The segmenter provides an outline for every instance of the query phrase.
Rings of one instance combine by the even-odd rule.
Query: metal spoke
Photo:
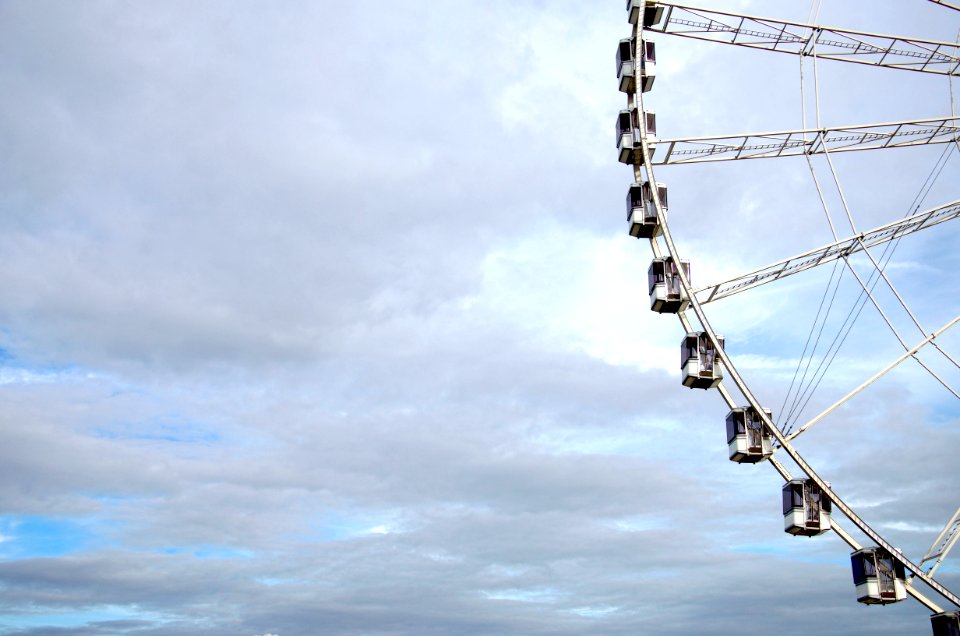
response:
[[[921,568],[927,563],[932,561],[933,563],[925,569],[926,573],[931,576],[943,560],[960,537],[960,509],[959,507],[934,542],[930,549],[926,554],[918,563]]]
[[[705,304],[836,260],[856,253],[866,248],[873,247],[955,218],[960,217],[960,200],[948,203],[857,235],[851,236],[838,241],[783,260],[721,282],[705,286],[695,291],[701,303]]]
[[[942,6],[955,10],[960,11],[960,6],[946,2],[945,0],[928,0]]]
[[[941,328],[928,336],[915,346],[907,351],[893,362],[866,381],[791,434],[784,437],[787,443],[791,441],[815,424],[821,421],[827,416],[841,406],[907,359],[914,356],[921,349],[959,322],[959,315]]]
[[[646,26],[647,30],[666,34],[763,50],[810,56],[815,44],[817,58],[851,62],[869,65],[939,74],[960,75],[960,50],[955,43],[879,34],[704,9],[665,2],[655,3],[665,8],[664,17],[656,24]],[[957,8],[943,1],[931,0],[948,7]]]
[[[656,149],[666,149],[661,158],[653,158],[654,165],[666,165],[742,159],[768,158],[903,147],[960,141],[960,117],[950,117],[885,123],[856,125],[819,130],[815,129],[727,135],[711,137],[694,137],[657,140]]]

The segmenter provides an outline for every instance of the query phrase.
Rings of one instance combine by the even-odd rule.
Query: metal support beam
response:
[[[932,575],[960,537],[960,508],[959,507],[951,519],[940,533],[928,552],[917,564],[922,567],[929,562],[933,563],[925,569],[928,575]]]
[[[960,217],[960,200],[956,200],[908,217],[777,262],[727,280],[702,287],[695,291],[701,303],[706,304],[732,295],[839,259],[856,253],[866,248],[873,247],[955,218]]]
[[[823,419],[828,415],[848,401],[905,360],[915,355],[918,351],[948,330],[960,321],[960,316],[957,316],[938,330],[907,351],[887,366],[811,420],[789,435],[785,437],[786,441],[790,442],[806,430]]]
[[[672,35],[757,49],[805,56],[810,55],[815,47],[817,59],[828,59],[898,69],[941,74],[960,75],[960,46],[956,43],[871,33],[704,9],[666,2],[656,2],[667,9],[659,23],[646,26],[647,30]],[[944,6],[957,8],[941,0],[931,0]]]
[[[949,3],[944,0],[928,0],[945,7],[955,10],[960,11],[960,6]]]
[[[657,140],[657,150],[665,149],[660,158],[653,160],[655,165],[666,165],[742,159],[768,158],[903,147],[960,141],[960,117],[950,117],[886,123],[855,125],[818,130],[814,129],[727,135],[712,137],[692,137]]]

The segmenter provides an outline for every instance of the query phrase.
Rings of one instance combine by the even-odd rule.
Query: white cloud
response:
[[[588,617],[602,617],[617,611],[620,608],[612,606],[602,606],[598,607],[580,607],[569,610],[570,612],[579,616]]]
[[[934,536],[943,529],[938,526],[930,524],[921,524],[909,521],[884,522],[883,527],[892,530],[898,531],[922,533]]]
[[[913,633],[928,618],[917,604],[869,617],[854,607],[844,546],[833,536],[798,543],[781,531],[778,478],[769,467],[728,463],[719,396],[679,386],[679,321],[649,312],[647,293],[648,244],[626,237],[621,203],[631,173],[614,161],[611,127],[624,98],[614,87],[614,46],[629,33],[620,2],[589,7],[579,2],[349,3],[66,3],[6,3],[0,34],[0,140],[8,168],[0,173],[0,386],[0,509],[39,522],[0,535],[0,611],[40,630],[120,619],[132,630],[170,633],[465,634],[697,633],[709,615],[712,633],[790,633],[797,611],[768,580],[785,575],[809,608],[802,631]],[[905,370],[801,439],[814,462],[854,506],[911,553],[926,549],[938,511],[952,509],[957,407]],[[670,187],[670,222],[681,253],[692,260],[696,286],[823,244],[827,231],[803,162],[757,162],[657,170]],[[797,59],[658,37],[660,74],[649,100],[664,136],[795,126],[798,122]],[[761,399],[775,407],[795,364],[825,281],[812,272],[708,306],[708,314]],[[822,91],[836,119],[899,115],[944,102],[944,82],[823,62]],[[905,207],[932,164],[922,150],[887,158],[835,157],[848,196],[863,223]],[[956,238],[943,228],[918,234],[891,268],[924,318],[949,309]],[[828,403],[898,353],[884,327],[866,312],[818,397]],[[862,11],[836,2],[823,15],[932,32],[949,22],[932,2],[902,14],[893,2]],[[92,536],[68,557],[28,558],[46,548],[43,519],[75,519]],[[802,20],[808,9],[783,0],[747,9]],[[937,268],[936,286],[917,284],[918,262]],[[940,192],[956,187],[947,167]]]
[[[515,327],[525,330],[531,339],[547,347],[581,351],[610,364],[634,366],[641,369],[676,369],[680,346],[660,345],[662,333],[677,333],[675,319],[651,315],[646,287],[646,271],[650,261],[643,255],[644,246],[620,236],[589,236],[570,228],[546,226],[510,245],[488,254],[482,266],[484,284],[479,295],[470,299],[470,306],[511,321]]]
[[[556,589],[548,588],[507,588],[498,590],[484,591],[481,593],[487,598],[493,600],[551,604],[557,601],[561,595]]]

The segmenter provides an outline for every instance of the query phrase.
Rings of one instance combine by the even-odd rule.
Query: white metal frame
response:
[[[909,560],[870,526],[820,477],[791,444],[791,440],[814,422],[809,423],[788,438],[774,423],[737,370],[730,358],[717,341],[717,335],[707,317],[700,299],[690,283],[681,267],[679,274],[681,286],[690,301],[690,305],[702,330],[713,340],[718,356],[726,371],[725,375],[733,382],[751,407],[757,410],[779,446],[833,504],[835,510],[840,512],[875,544],[885,549],[913,575],[906,591],[934,613],[944,611],[935,602],[915,588],[913,582],[918,579],[946,600],[960,607],[960,597],[931,577],[933,572],[960,536],[960,509],[919,564],[937,560],[927,571]],[[922,120],[881,125],[885,130],[876,130],[877,126],[857,126],[834,130],[847,135],[847,139],[837,138],[836,148],[828,148],[827,131],[792,131],[770,134],[780,136],[772,140],[779,144],[777,152],[762,153],[759,147],[747,155],[751,158],[766,156],[785,156],[795,134],[806,155],[817,150],[802,139],[804,133],[815,132],[818,138],[811,143],[818,143],[824,152],[847,149],[862,149],[954,141],[958,139],[957,118]],[[653,166],[690,161],[669,161],[674,145],[660,163],[653,164],[651,146],[643,133],[640,140],[642,158],[633,165],[635,181],[657,183]],[[876,241],[890,240],[895,232],[908,233],[920,229],[937,211],[950,207],[954,202],[912,217],[898,226],[902,231],[884,226],[870,232]],[[665,212],[654,189],[654,205],[660,220],[662,241],[668,254],[678,263],[681,259],[666,221]],[[726,146],[722,152],[735,155],[727,158],[747,158],[744,153],[749,138],[758,136],[742,135],[737,138],[745,140],[740,144],[722,144],[718,141],[712,142],[714,146]],[[913,354],[959,321],[959,316],[939,330],[930,334],[919,345],[908,351],[887,370]],[[835,516],[830,521],[833,529],[854,551],[863,547],[836,522]],[[642,90],[627,94],[628,108],[637,108],[641,113],[644,109]],[[722,382],[717,388],[730,409],[739,407]],[[699,331],[683,311],[678,316],[685,333]],[[772,456],[770,462],[786,482],[793,478],[785,467]],[[665,255],[657,238],[653,237],[649,240],[655,258]],[[642,15],[648,6],[680,7],[669,3],[645,0]],[[634,23],[633,29],[634,43],[640,43],[641,24]],[[839,242],[813,252],[826,256]],[[864,234],[854,238],[861,249],[867,248]],[[898,136],[908,136],[906,129],[913,131],[908,134],[916,138],[899,144]],[[820,31],[851,34],[856,32],[825,29],[819,26]],[[958,65],[954,61],[948,73],[957,74]],[[916,43],[921,41],[895,38],[895,42],[907,42]],[[658,140],[658,146],[670,145],[671,140]],[[863,385],[858,391],[887,371],[883,371]],[[915,217],[930,214],[928,218],[918,222]],[[924,70],[905,65],[899,65],[895,68],[910,68],[914,70]],[[917,126],[927,126],[925,131],[915,130]],[[705,156],[721,154],[717,149]],[[750,16],[736,16],[748,21]],[[676,143],[694,140],[672,140]],[[810,253],[797,258],[814,256]],[[754,47],[777,50],[772,47]],[[819,40],[814,40],[818,46],[822,44]],[[698,142],[708,141],[699,137]],[[894,51],[891,43],[889,52]],[[669,24],[669,17],[663,23]]]
[[[666,151],[654,164],[659,165],[810,155],[841,152],[898,148],[920,145],[957,142],[960,138],[960,117],[949,117],[871,124],[863,124],[829,128],[725,135],[714,137],[695,137],[658,140],[658,146]]]
[[[731,13],[709,10],[662,1],[646,3],[664,8],[661,19],[646,29],[672,35],[798,55],[810,55],[814,47],[818,58],[827,59],[922,72],[955,75],[960,75],[960,60],[957,43],[887,35]],[[942,0],[930,0],[947,7],[957,8]]]
[[[867,248],[877,246],[938,224],[960,217],[960,199],[873,229],[745,273],[725,281],[704,286],[695,291],[703,305],[749,289],[852,255]]]

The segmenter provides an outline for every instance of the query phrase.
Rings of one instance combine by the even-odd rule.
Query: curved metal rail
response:
[[[877,545],[885,549],[918,579],[956,606],[960,607],[960,597],[935,580],[882,537],[833,491],[829,484],[818,475],[794,447],[766,413],[723,349],[717,345],[718,339],[690,282],[682,268],[677,269],[682,290],[690,300],[690,304],[703,330],[714,344],[719,357],[730,377],[750,406],[754,408],[777,441],[780,446],[844,516]],[[645,127],[641,127],[640,142],[643,162],[639,165],[634,164],[635,179],[639,180],[644,170],[649,182],[656,183],[653,166],[652,157],[652,145],[647,138]],[[675,261],[680,262],[680,255],[672,238],[657,188],[651,188],[653,201],[658,217],[661,221],[662,237],[668,252]],[[906,590],[934,613],[942,611],[940,607],[909,584]],[[644,110],[643,93],[628,93],[628,107]],[[842,539],[856,550],[861,546],[838,525],[834,523],[833,528]],[[722,397],[732,409],[737,405],[721,383],[719,388]],[[690,323],[682,311],[678,316],[685,330],[692,331]],[[651,238],[650,243],[655,256],[659,256],[661,251],[656,238]],[[773,462],[775,467],[785,479],[789,479],[789,473],[777,462]],[[634,24],[633,32],[635,44],[640,42],[638,25]],[[656,4],[644,1],[644,7]]]

